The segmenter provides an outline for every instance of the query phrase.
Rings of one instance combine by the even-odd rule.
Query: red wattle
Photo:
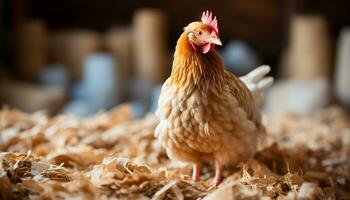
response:
[[[191,45],[195,52],[196,50],[196,53],[198,49],[201,53],[205,54],[209,52],[209,51],[215,47],[215,45],[210,43],[207,43],[201,46],[197,46],[192,42],[190,42]]]
[[[209,43],[207,43],[203,45],[200,47],[202,53],[205,54],[209,52],[212,48],[212,45]]]

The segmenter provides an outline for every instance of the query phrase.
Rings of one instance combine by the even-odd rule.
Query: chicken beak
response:
[[[212,38],[210,41],[210,43],[217,45],[222,46],[222,43],[220,39],[218,38]]]

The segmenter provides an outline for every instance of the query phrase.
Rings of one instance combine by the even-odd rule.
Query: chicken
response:
[[[221,181],[222,168],[229,165],[235,165],[252,157],[255,153],[258,133],[264,132],[257,100],[263,90],[273,83],[271,78],[263,78],[269,71],[269,66],[259,68],[240,79],[231,73],[224,70],[223,62],[215,50],[215,45],[221,45],[217,21],[210,11],[205,11],[202,16],[201,22],[193,22],[186,26],[176,45],[171,75],[165,82],[162,87],[156,114],[160,118],[160,122],[155,131],[155,135],[165,149],[169,157],[173,159],[193,164],[193,180],[198,181],[200,177],[201,165],[206,162],[215,164],[215,171],[214,186],[218,186]]]

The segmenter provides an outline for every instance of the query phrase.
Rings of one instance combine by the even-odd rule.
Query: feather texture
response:
[[[253,156],[255,152],[257,135],[264,129],[261,123],[260,112],[254,101],[254,98],[251,92],[241,80],[232,74],[224,70],[222,61],[214,49],[204,55],[193,50],[188,40],[188,30],[185,30],[178,40],[174,56],[173,66],[171,75],[164,84],[163,84],[156,114],[160,119],[160,123],[157,127],[155,133],[156,136],[166,150],[169,157],[173,159],[196,164],[215,161],[221,165],[236,164]]]
[[[193,164],[193,180],[198,182],[202,162],[213,162],[215,166],[214,187],[221,183],[222,166],[233,164],[249,159],[255,154],[258,134],[266,130],[262,124],[257,102],[259,94],[273,82],[264,76],[269,72],[269,67],[261,67],[245,76],[239,78],[224,70],[223,62],[215,50],[215,45],[222,45],[218,35],[218,27],[216,17],[207,11],[202,14],[202,22],[193,22],[186,26],[176,45],[171,75],[163,85],[161,91],[156,114],[160,118],[160,122],[155,131],[155,135],[166,151],[170,158]]]

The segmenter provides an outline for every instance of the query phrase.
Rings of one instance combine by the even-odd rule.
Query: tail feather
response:
[[[273,77],[267,76],[266,76],[270,71],[270,66],[266,65],[261,65],[263,66],[257,67],[257,68],[246,75],[239,78],[245,83],[245,84],[252,93],[254,97],[255,103],[260,104],[262,97],[263,92],[267,89],[272,85],[274,80]]]
[[[264,91],[270,87],[273,83],[274,81],[273,77],[265,77],[264,79],[260,80],[257,84],[257,89],[260,91]]]

